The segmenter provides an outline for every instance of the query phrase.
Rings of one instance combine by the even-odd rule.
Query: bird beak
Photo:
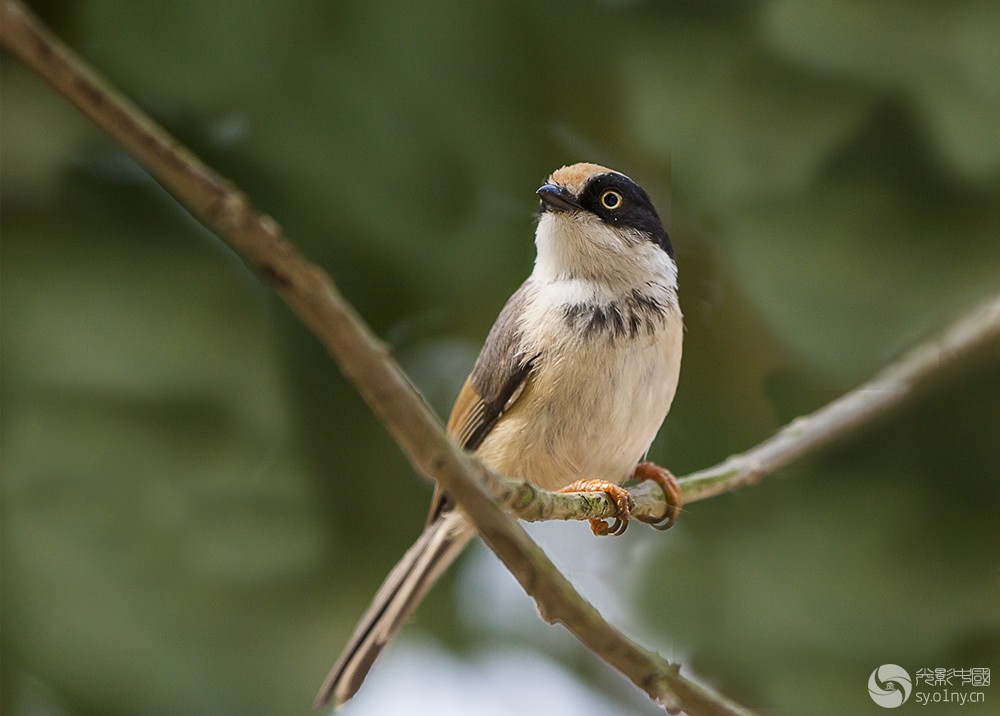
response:
[[[565,211],[580,210],[583,208],[573,196],[565,188],[552,184],[543,184],[536,192],[543,204],[543,210]]]

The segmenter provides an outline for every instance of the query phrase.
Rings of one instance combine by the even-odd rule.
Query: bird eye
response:
[[[610,210],[618,209],[623,204],[623,197],[618,191],[609,189],[603,192],[600,197],[600,201],[603,207]]]

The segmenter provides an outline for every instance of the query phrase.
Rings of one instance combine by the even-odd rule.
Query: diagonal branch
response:
[[[322,343],[379,417],[418,471],[433,477],[461,504],[488,544],[536,602],[544,619],[564,624],[584,644],[669,710],[700,714],[741,714],[749,712],[721,695],[686,678],[663,657],[636,644],[607,623],[592,605],[582,598],[518,524],[487,493],[483,486],[499,492],[500,480],[452,442],[387,350],[338,292],[324,271],[300,257],[271,218],[255,211],[240,192],[187,151],[139,109],[126,100],[53,35],[18,0],[3,0],[0,39],[5,47],[60,92],[86,116],[134,156],[171,193],[203,223],[223,238],[250,266],[260,272]]]
[[[972,308],[950,324],[936,337],[919,344],[867,382],[809,415],[796,418],[770,438],[744,453],[733,456],[714,467],[694,473],[680,480],[686,501],[693,501],[711,497],[759,482],[763,477],[835,441],[892,410],[963,361],[1000,339],[1000,294],[995,294]]]

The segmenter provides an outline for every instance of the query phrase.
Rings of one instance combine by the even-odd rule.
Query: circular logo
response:
[[[883,664],[871,673],[868,683],[869,695],[876,704],[885,708],[895,708],[901,706],[909,699],[912,689],[912,681],[907,671],[898,665],[892,664]]]

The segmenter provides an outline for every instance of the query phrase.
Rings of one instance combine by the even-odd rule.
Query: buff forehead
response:
[[[565,166],[553,172],[549,178],[549,182],[569,190],[572,194],[577,195],[582,191],[588,180],[596,175],[610,173],[620,174],[621,173],[603,166],[591,163],[579,163]]]

